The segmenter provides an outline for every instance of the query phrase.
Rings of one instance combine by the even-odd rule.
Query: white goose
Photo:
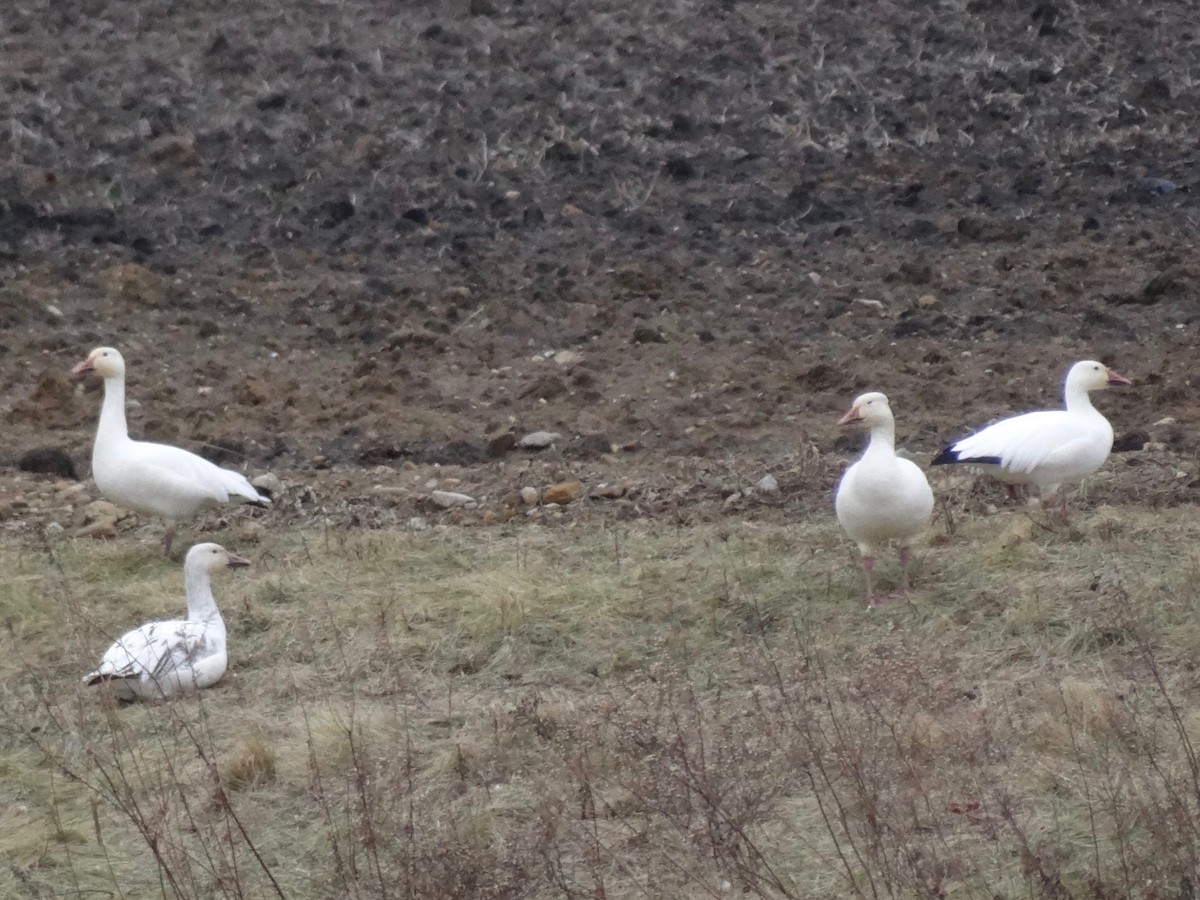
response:
[[[204,508],[232,501],[244,502],[263,507],[270,503],[269,498],[259,493],[242,474],[220,467],[191,452],[169,445],[134,440],[129,437],[125,412],[125,364],[120,352],[103,346],[92,351],[87,358],[72,369],[73,376],[93,371],[104,379],[104,397],[92,454],[92,476],[99,490],[110,501],[139,513],[160,516],[168,521],[163,545],[168,556],[174,539],[176,521],[191,518]]]
[[[192,547],[185,557],[184,576],[188,618],[151,622],[124,634],[108,648],[96,670],[83,676],[83,683],[89,686],[111,681],[119,700],[164,698],[182,692],[208,687],[220,680],[227,666],[226,628],[213,597],[210,580],[212,573],[224,568],[242,568],[250,565],[249,561],[214,543],[202,543]]]
[[[901,592],[907,592],[911,542],[928,526],[934,505],[933,493],[923,471],[911,461],[897,456],[894,449],[895,421],[887,397],[875,391],[858,396],[850,409],[839,421],[840,426],[861,420],[870,430],[869,443],[861,458],[847,469],[838,485],[835,502],[837,517],[844,530],[860,547],[866,579],[866,598],[869,605],[876,605],[882,601],[874,592],[873,574],[874,556],[880,546],[889,542],[897,543],[902,567]]]
[[[1113,430],[1109,422],[1091,403],[1090,393],[1114,385],[1131,385],[1131,380],[1094,360],[1076,362],[1068,371],[1064,387],[1065,409],[1033,412],[1004,419],[948,446],[932,461],[932,465],[963,463],[973,465],[1010,486],[1017,485],[1035,485],[1043,502],[1052,497],[1062,484],[1074,482],[1099,469],[1110,453],[1113,441]]]

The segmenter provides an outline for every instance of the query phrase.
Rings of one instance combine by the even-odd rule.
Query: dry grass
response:
[[[298,532],[273,536],[251,552],[257,567],[217,586],[230,631],[232,669],[217,688],[172,703],[117,707],[78,681],[115,632],[181,607],[180,572],[147,547],[124,543],[0,548],[0,612],[6,625],[0,717],[0,896],[379,897],[1189,897],[1200,867],[1199,630],[1195,589],[1200,526],[1184,508],[1147,514],[1131,508],[1081,514],[1072,529],[1010,528],[1022,513],[958,522],[952,536],[935,529],[918,562],[913,602],[863,610],[858,562],[828,516],[786,528],[731,522],[720,526],[618,525],[599,518],[566,529]]]

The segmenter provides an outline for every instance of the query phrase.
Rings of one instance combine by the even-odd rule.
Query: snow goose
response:
[[[214,543],[202,543],[192,547],[185,557],[184,576],[188,618],[150,622],[124,634],[108,648],[96,670],[82,677],[84,684],[90,686],[105,682],[112,683],[118,698],[124,700],[164,698],[179,693],[211,686],[221,678],[227,667],[226,628],[212,594],[211,574],[224,568],[242,568],[250,565],[249,561]]]
[[[963,463],[975,466],[1008,485],[1035,485],[1043,502],[1052,497],[1062,484],[1074,482],[1099,469],[1109,455],[1113,441],[1113,430],[1109,422],[1092,404],[1090,393],[1114,385],[1131,385],[1131,380],[1095,361],[1088,360],[1075,363],[1068,371],[1064,387],[1065,409],[1033,412],[1003,419],[948,446],[932,461],[932,465]]]
[[[874,555],[881,545],[891,542],[898,544],[902,570],[901,592],[907,592],[911,541],[927,527],[934,505],[933,493],[923,471],[911,461],[897,456],[894,449],[895,422],[887,396],[875,391],[858,396],[850,409],[839,421],[839,426],[861,421],[869,428],[870,438],[862,457],[847,469],[838,485],[835,502],[837,517],[844,530],[860,547],[866,579],[866,598],[869,605],[877,605],[881,600],[874,592],[873,573]]]
[[[125,364],[120,352],[103,346],[94,350],[72,370],[73,376],[92,371],[104,379],[104,397],[92,454],[92,474],[98,489],[110,501],[139,513],[160,516],[168,521],[163,545],[168,556],[175,536],[175,521],[193,518],[201,509],[232,501],[245,502],[262,507],[269,504],[269,498],[260,494],[241,473],[219,467],[198,455],[174,446],[134,440],[129,437],[125,412]]]

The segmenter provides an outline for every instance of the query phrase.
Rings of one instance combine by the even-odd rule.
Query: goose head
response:
[[[184,569],[198,569],[213,573],[225,568],[242,568],[250,566],[250,561],[227,550],[219,544],[213,543],[202,543],[194,546],[189,550],[185,558]]]
[[[886,395],[879,392],[872,392],[861,395],[855,399],[850,410],[839,419],[838,425],[845,425],[860,421],[869,428],[893,422],[894,418]]]
[[[1131,380],[1109,368],[1101,363],[1093,360],[1087,360],[1074,363],[1067,375],[1065,388],[1067,393],[1079,391],[1088,392],[1105,389],[1114,385],[1132,385]]]
[[[93,350],[85,360],[77,364],[71,371],[72,375],[77,376],[91,371],[105,379],[116,377],[123,377],[125,373],[125,364],[120,352],[110,347],[101,347]]]

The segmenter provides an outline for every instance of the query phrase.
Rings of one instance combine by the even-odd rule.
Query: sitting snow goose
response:
[[[107,649],[98,668],[83,677],[83,683],[89,686],[111,681],[120,700],[165,698],[179,693],[211,686],[221,678],[227,667],[226,628],[212,595],[210,575],[224,568],[242,568],[250,565],[249,561],[214,543],[202,543],[192,547],[185,557],[184,576],[188,618],[151,622],[124,634]]]
[[[125,411],[125,365],[121,354],[113,348],[98,348],[72,369],[73,376],[92,371],[104,378],[104,398],[92,454],[92,476],[100,492],[110,501],[139,513],[160,516],[168,521],[163,545],[168,556],[175,536],[175,521],[193,518],[201,509],[233,500],[263,507],[270,503],[269,498],[259,493],[241,473],[219,467],[198,455],[174,446],[133,440],[128,435]]]
[[[866,578],[866,598],[869,605],[876,605],[882,601],[874,592],[873,575],[874,554],[881,545],[892,541],[898,545],[902,568],[901,592],[908,592],[908,572],[911,542],[928,526],[934,504],[934,496],[923,471],[911,461],[897,456],[894,449],[895,421],[886,395],[877,392],[860,395],[839,422],[840,426],[861,420],[870,430],[869,443],[861,458],[847,469],[838,485],[835,504],[838,519],[844,530],[860,546]]]
[[[1017,485],[1035,485],[1043,502],[1052,497],[1062,484],[1074,482],[1099,469],[1109,455],[1113,442],[1113,430],[1109,422],[1092,404],[1089,393],[1116,385],[1131,385],[1130,380],[1098,362],[1089,360],[1075,363],[1067,373],[1064,389],[1065,409],[1033,412],[1004,419],[948,446],[932,461],[932,465],[963,463],[973,465],[1010,486]]]

